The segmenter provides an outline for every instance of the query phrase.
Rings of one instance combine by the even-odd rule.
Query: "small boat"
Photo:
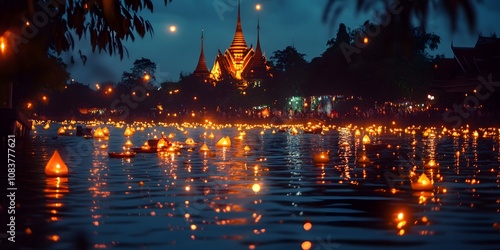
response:
[[[124,152],[108,152],[109,157],[112,158],[132,158],[136,156],[136,152],[133,152],[128,151]]]
[[[156,147],[139,147],[137,148],[132,148],[132,151],[136,153],[157,153],[158,151]]]
[[[308,127],[310,128],[305,128],[303,131],[304,133],[309,134],[321,134],[323,130],[322,127]]]

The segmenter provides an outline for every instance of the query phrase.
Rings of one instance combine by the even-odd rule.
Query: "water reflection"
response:
[[[66,178],[47,179],[44,187],[39,191],[45,193],[47,214],[41,213],[32,204],[34,213],[50,222],[50,228],[44,236],[52,242],[50,249],[67,249],[71,239],[65,232],[72,228],[82,228],[90,233],[91,248],[150,249],[181,249],[208,248],[249,249],[320,249],[339,248],[354,249],[392,246],[397,248],[407,246],[419,249],[439,247],[442,241],[453,247],[478,247],[493,248],[498,245],[500,202],[498,184],[500,176],[500,136],[497,129],[479,130],[477,137],[472,131],[415,127],[403,128],[371,126],[365,128],[350,126],[326,130],[321,134],[304,134],[299,127],[272,134],[273,129],[265,126],[201,127],[178,125],[133,125],[137,130],[127,137],[123,136],[124,128],[110,126],[109,140],[87,140],[77,137],[66,137],[47,142],[45,138],[58,129],[41,130],[33,140],[46,146],[37,149],[46,153],[59,148],[62,155],[83,142],[90,143],[92,150],[75,165],[68,165],[71,174]],[[132,159],[109,159],[106,151],[121,150],[128,139],[132,145],[142,145],[149,139],[162,134],[185,146],[178,151],[141,154]],[[426,175],[435,187],[430,190],[418,191],[411,189],[410,178]],[[227,137],[232,139],[231,146],[215,147],[218,138]],[[327,152],[329,159],[323,162],[315,162],[314,155],[320,152]],[[363,165],[359,160],[363,154],[371,160]],[[362,144],[363,135],[370,136],[370,144]],[[190,137],[197,144],[189,146],[183,143]],[[204,143],[210,151],[199,151]],[[432,160],[436,163],[432,166],[425,166]],[[34,158],[35,165],[43,165]]]

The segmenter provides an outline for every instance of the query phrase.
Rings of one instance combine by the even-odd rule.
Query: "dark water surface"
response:
[[[109,127],[111,134],[108,140],[86,139],[74,136],[60,136],[54,140],[59,125],[53,123],[49,131],[37,126],[37,132],[24,149],[17,171],[21,189],[18,193],[19,217],[17,224],[17,245],[25,249],[75,249],[79,246],[86,246],[90,249],[308,249],[445,249],[500,249],[500,136],[497,128],[480,130],[477,139],[470,130],[465,137],[462,132],[456,136],[439,128],[426,133],[424,128],[407,129],[373,128],[371,143],[383,146],[365,146],[366,154],[372,163],[359,164],[357,160],[364,147],[354,128],[332,128],[323,135],[281,132],[276,128],[244,128],[246,134],[241,141],[234,138],[241,132],[235,127],[208,129],[203,127],[178,129],[172,126],[147,127],[129,138],[138,147],[154,135],[174,133],[173,141],[184,142],[189,136],[198,143],[194,150],[182,149],[179,154],[139,154],[133,159],[109,159],[107,151],[121,151],[127,139],[123,134],[124,128]],[[59,179],[45,177],[44,166],[56,148],[71,169],[68,177]],[[434,190],[429,192],[413,192],[408,177],[410,168],[419,175],[424,172],[434,180]],[[330,160],[325,164],[315,164],[313,158],[318,152],[328,152]],[[215,147],[216,140],[227,135],[232,139],[232,146],[225,148]],[[435,159],[440,167],[431,169],[422,167],[430,159]],[[212,150],[206,154],[197,150],[204,141]],[[247,144],[251,151],[243,150]],[[214,133],[214,140],[207,136]],[[361,135],[369,132],[361,129]],[[106,150],[99,149],[104,143]]]

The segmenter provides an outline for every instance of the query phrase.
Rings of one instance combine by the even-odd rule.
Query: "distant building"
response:
[[[488,78],[491,74],[493,81],[498,81],[500,74],[500,39],[495,37],[489,37],[479,36],[477,41],[474,47],[456,47],[452,45],[451,47],[454,54],[454,58],[443,59],[437,62],[434,67],[435,69],[433,87],[435,91],[442,92],[471,92],[481,83],[480,78]]]
[[[208,76],[212,81],[220,81],[226,79],[234,79],[239,81],[242,87],[246,87],[250,84],[259,85],[261,80],[267,75],[266,58],[262,51],[260,44],[260,22],[257,26],[257,45],[255,49],[247,46],[241,24],[240,5],[238,2],[237,23],[233,40],[228,49],[227,48],[223,54],[219,49],[216,56],[214,64]],[[203,34],[201,51],[197,66],[193,74],[197,76],[206,77],[207,73],[206,61],[204,56],[203,39]]]

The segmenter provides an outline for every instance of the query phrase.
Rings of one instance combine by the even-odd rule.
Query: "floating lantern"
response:
[[[210,151],[207,145],[206,144],[205,142],[200,148],[200,151],[205,152]]]
[[[362,139],[362,143],[365,144],[370,144],[371,142],[371,140],[369,136],[368,135],[364,135]]]
[[[60,176],[66,176],[68,173],[68,168],[64,162],[63,161],[57,150],[55,150],[52,156],[48,162],[45,168],[45,171],[46,175],[51,176],[57,177]]]
[[[192,145],[196,144],[193,138],[187,138],[185,142],[187,145]]]
[[[172,131],[170,134],[169,132],[168,138],[172,139],[173,137],[174,139],[175,135]]]
[[[210,139],[214,139],[214,134],[212,133],[210,133],[209,136]]]
[[[432,159],[428,161],[424,166],[424,167],[429,168],[435,168],[439,166],[434,159]]]
[[[130,147],[133,145],[131,141],[129,140],[128,139],[125,143],[125,146]]]
[[[133,134],[132,128],[131,130],[130,127],[127,127],[124,132],[124,136],[132,136]]]
[[[109,136],[110,132],[108,128],[107,127],[103,127],[102,131],[104,135],[105,136]]]
[[[371,162],[368,157],[364,154],[361,154],[358,159],[357,162],[362,164],[366,164]]]
[[[308,221],[306,221],[303,225],[304,230],[307,231],[311,230],[312,228],[312,223]]]
[[[329,157],[327,153],[321,152],[322,153],[315,154],[313,158],[315,163],[328,163],[329,161]]]
[[[246,145],[243,150],[247,152],[251,150],[249,146],[247,145]]]
[[[229,137],[227,137],[229,136],[221,138],[216,144],[216,147],[227,147],[231,146],[231,142]]]
[[[311,249],[312,245],[313,244],[309,241],[305,241],[303,242],[302,242],[301,246],[303,250],[307,250]]]
[[[478,131],[474,131],[473,133],[473,137],[477,138],[478,136],[479,138],[479,134]]]
[[[160,149],[166,146],[167,142],[166,144],[166,141],[162,138],[158,140],[157,144],[157,148]]]
[[[101,128],[99,127],[95,130],[94,134],[94,138],[104,138],[105,136]]]
[[[360,136],[361,134],[359,129],[356,129],[355,134],[355,136]]]
[[[60,127],[58,130],[58,135],[65,135],[66,133],[66,129],[65,131],[64,127]]]
[[[106,150],[107,149],[107,145],[103,144],[101,145],[100,146],[101,151],[102,150]]]
[[[412,189],[416,191],[426,191],[431,190],[433,189],[433,185],[427,176],[423,173],[416,182],[412,182],[411,185]]]
[[[265,133],[265,131],[263,130],[259,133],[262,135],[266,134]]]
[[[44,126],[43,128],[44,130],[48,130],[50,128],[50,124],[47,122]]]

